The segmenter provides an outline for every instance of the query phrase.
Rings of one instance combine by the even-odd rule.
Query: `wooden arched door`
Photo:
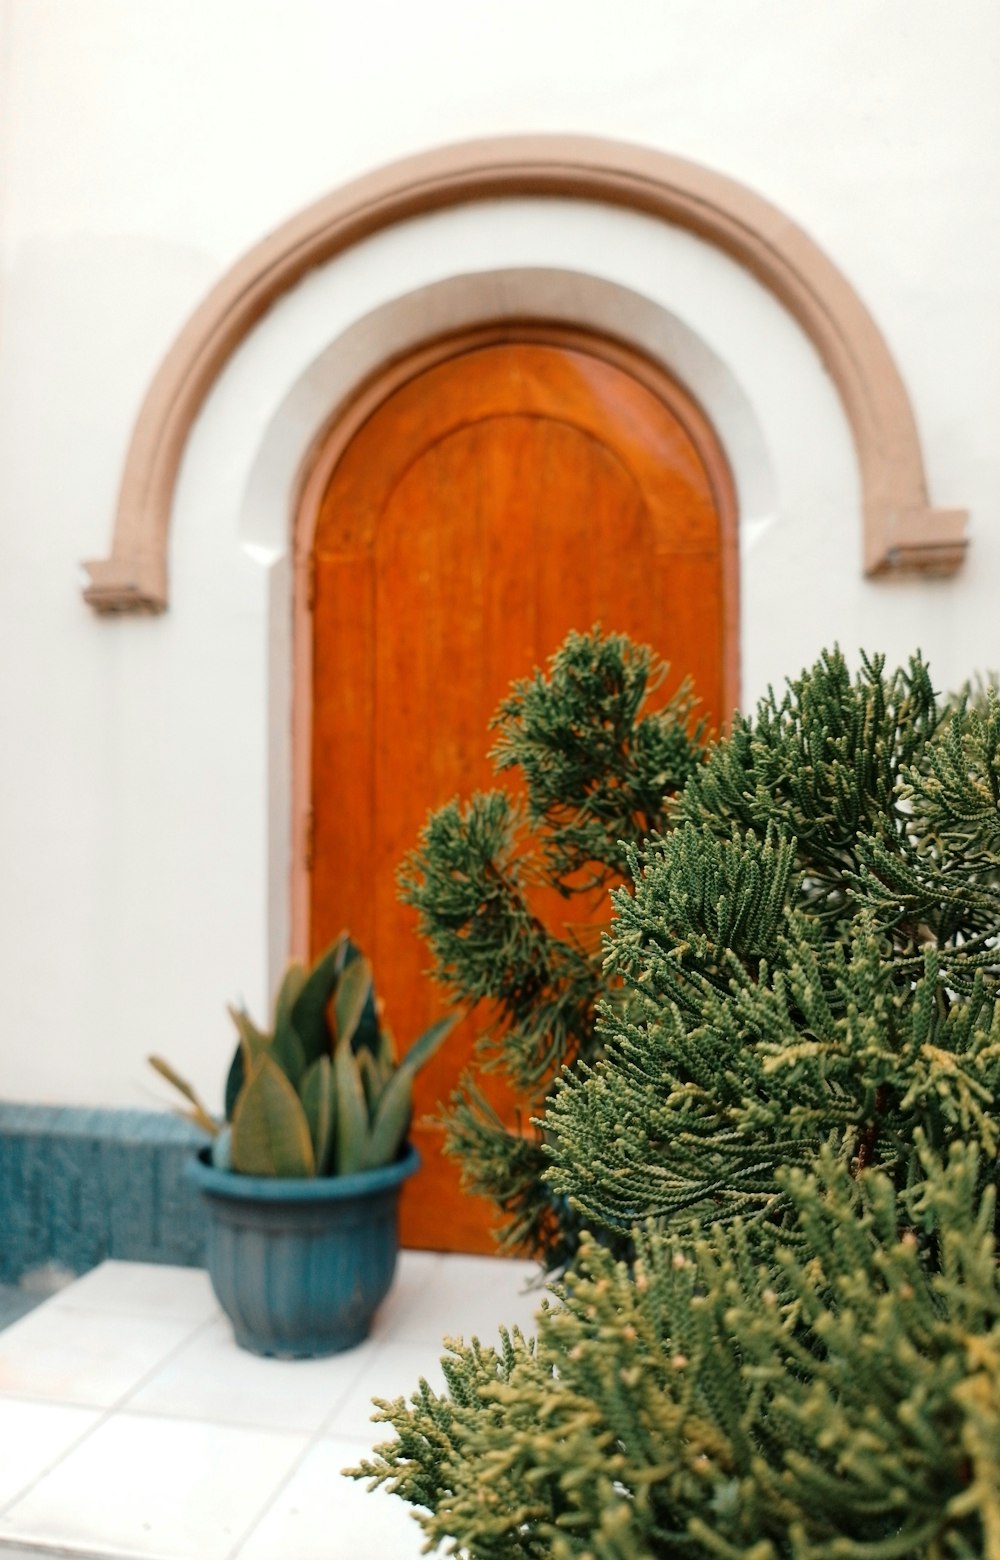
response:
[[[672,385],[610,348],[528,339],[473,346],[406,377],[369,414],[335,458],[317,505],[312,557],[312,832],[309,941],[314,954],[345,925],[369,955],[396,1039],[404,1044],[443,1010],[440,995],[424,975],[430,956],[414,931],[415,914],[398,903],[394,873],[434,806],[492,784],[487,723],[511,681],[545,662],[569,630],[601,625],[647,643],[671,663],[671,686],[690,674],[710,716],[723,719],[735,701],[735,607],[732,509],[723,462],[698,411]],[[458,1030],[418,1080],[414,1133],[425,1167],[407,1190],[402,1213],[403,1244],[441,1249],[490,1251],[491,1205],[459,1195],[457,1169],[440,1153],[440,1135],[419,1120],[449,1096],[469,1053],[469,1039]]]

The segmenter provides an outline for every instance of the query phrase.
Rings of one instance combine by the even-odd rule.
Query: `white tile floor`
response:
[[[421,1375],[439,1384],[441,1340],[445,1334],[494,1340],[498,1323],[530,1325],[541,1296],[527,1287],[537,1270],[527,1263],[404,1251],[393,1291],[378,1314],[371,1338],[352,1351],[320,1361],[263,1360],[237,1349],[203,1271],[108,1261],[0,1333],[0,1560],[35,1560],[48,1555],[124,1560],[411,1560],[421,1554],[422,1533],[402,1502],[343,1478],[340,1471],[390,1434],[370,1423],[371,1397],[410,1394]]]

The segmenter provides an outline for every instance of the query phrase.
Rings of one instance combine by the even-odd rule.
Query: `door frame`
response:
[[[337,463],[358,431],[385,401],[402,386],[443,362],[492,345],[530,342],[586,352],[628,373],[666,405],[691,439],[704,466],[719,519],[723,634],[722,657],[723,710],[738,708],[740,671],[738,509],[735,483],[719,437],[696,399],[659,363],[643,355],[634,346],[584,326],[503,319],[432,337],[415,349],[388,359],[357,385],[349,399],[338,408],[312,445],[305,461],[292,524],[292,678],[291,811],[292,839],[290,900],[292,957],[308,958],[310,925],[310,880],[313,860],[312,799],[312,708],[313,704],[312,559],[317,518],[324,494]]]

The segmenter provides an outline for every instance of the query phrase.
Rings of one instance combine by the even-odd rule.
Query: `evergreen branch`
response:
[[[552,662],[548,677],[539,672],[515,684],[493,719],[499,735],[491,753],[498,773],[519,768],[527,786],[529,821],[541,840],[547,875],[565,893],[585,891],[622,875],[621,841],[642,840],[664,821],[664,797],[680,789],[699,760],[705,726],[694,721],[695,698],[686,682],[664,708],[642,714],[645,702],[665,679],[668,667],[654,659],[651,651],[619,635],[604,636],[596,626],[589,634],[570,633]]]
[[[625,849],[666,823],[665,794],[681,784],[700,760],[701,727],[693,721],[694,700],[685,686],[660,710],[648,710],[645,703],[667,673],[647,649],[597,632],[571,635],[550,662],[550,670],[516,685],[497,713],[494,758],[499,772],[520,768],[528,793],[523,809],[503,790],[475,795],[464,806],[454,801],[432,815],[399,872],[400,897],[418,911],[418,927],[434,955],[433,973],[455,1003],[475,1012],[477,1067],[500,1076],[529,1113],[544,1115],[547,1096],[560,1069],[598,1060],[603,1043],[596,1027],[598,1000],[621,1005],[620,977],[604,968],[599,933],[585,919],[601,909],[596,892],[625,879]],[[569,1260],[578,1237],[579,1219],[567,1202],[543,1186],[540,1166],[518,1137],[484,1113],[473,1092],[464,1089],[452,1104],[451,1144],[461,1154],[468,1185],[494,1198],[502,1215],[498,1239],[555,1263]],[[552,914],[553,891],[579,909],[575,924]],[[531,1187],[528,1160],[537,1174]]]
[[[921,1180],[907,1202],[877,1173],[855,1182],[827,1150],[815,1172],[793,1171],[781,1178],[795,1216],[809,1232],[811,1259],[805,1265],[774,1236],[732,1225],[674,1241],[647,1229],[631,1269],[593,1245],[539,1315],[537,1342],[502,1333],[499,1348],[451,1344],[447,1398],[420,1390],[411,1401],[383,1405],[382,1416],[397,1434],[354,1472],[425,1508],[417,1516],[430,1543],[452,1540],[471,1556],[518,1555],[586,1556],[767,1555],[774,1560],[985,1555],[995,1560],[996,1463],[1000,1414],[1000,1298],[992,1192],[984,1193],[977,1149],[956,1144],[944,1161],[920,1144]],[[917,1209],[924,1229],[945,1252],[948,1278],[939,1274],[909,1222]]]
[[[531,1148],[551,1160],[545,1196],[622,1244],[626,1261],[587,1239],[539,1319],[536,1343],[503,1334],[499,1351],[457,1344],[446,1368],[448,1392],[386,1407],[398,1437],[361,1470],[421,1506],[427,1540],[461,1547],[471,1560],[530,1555],[605,1560],[716,1555],[728,1560],[1000,1560],[1000,1287],[996,1245],[1000,1096],[1000,708],[995,690],[938,705],[921,658],[887,676],[881,657],[867,657],[854,680],[836,650],[744,719],[709,754],[648,841],[628,840],[633,892],[619,888],[603,972],[590,958],[598,1023],[549,1090],[543,1131]],[[580,847],[584,814],[560,813],[541,787],[538,817],[567,829],[565,851]]]

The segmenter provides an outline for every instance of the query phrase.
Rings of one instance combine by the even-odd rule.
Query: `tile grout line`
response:
[[[18,1400],[30,1403],[88,1410],[97,1414],[95,1420],[0,1506],[0,1520],[83,1444],[118,1414],[128,1410],[128,1404],[147,1383],[198,1337],[216,1324],[223,1312],[217,1311],[191,1327],[187,1333],[110,1404],[54,1402],[49,1398],[20,1394]],[[324,1436],[338,1409],[354,1389],[366,1369],[366,1363],[359,1363],[358,1369],[336,1398],[314,1432],[308,1434],[306,1444],[229,1553],[226,1560],[234,1560],[239,1548],[244,1545],[300,1467],[303,1461]],[[60,1309],[74,1309],[101,1316],[112,1322],[120,1315],[142,1316],[131,1309],[112,1312],[100,1304],[73,1303],[65,1300]],[[191,1413],[145,1411],[141,1409],[132,1410],[139,1415],[177,1420],[192,1419]],[[217,1423],[231,1428],[246,1429],[245,1423],[226,1420],[207,1420],[193,1416],[198,1423]],[[3,1545],[24,1541],[0,1531],[0,1560],[3,1560]],[[381,1339],[374,1352],[377,1357],[391,1340],[391,1336]],[[429,1274],[420,1292],[429,1287],[436,1274]],[[79,1552],[89,1560],[102,1551]],[[274,1425],[253,1428],[275,1430]],[[38,1549],[39,1556],[45,1556],[46,1550]]]
[[[96,1412],[97,1418],[37,1473],[24,1484],[11,1499],[0,1506],[0,1524],[11,1509],[34,1490],[38,1484],[56,1469],[66,1458],[72,1454],[111,1417],[113,1409],[102,1409],[99,1405],[67,1404],[60,1403],[54,1406],[77,1408]],[[24,1544],[25,1540],[12,1534],[4,1534],[0,1529],[0,1560],[4,1551],[3,1546],[17,1543]],[[26,1397],[15,1400],[12,1396],[8,1401],[18,1401],[46,1405],[50,1400]],[[46,1555],[45,1549],[39,1549],[39,1555]]]
[[[59,1402],[57,1406],[93,1411],[98,1417],[0,1507],[0,1520],[111,1419],[124,1412],[139,1393],[184,1350],[221,1320],[219,1309],[189,1327],[183,1336],[108,1405]],[[273,1509],[310,1454],[324,1439],[335,1439],[329,1430],[339,1410],[388,1348],[410,1341],[398,1335],[406,1320],[399,1317],[386,1335],[372,1341],[377,1345],[338,1392],[314,1432],[292,1431],[306,1440],[285,1473],[227,1552],[225,1560],[237,1560],[259,1527]],[[0,1560],[17,1545],[44,1560],[48,1556],[65,1556],[67,1560],[139,1560],[102,1546],[56,1547],[0,1531]],[[108,1311],[106,1307],[79,1301],[66,1308],[104,1316],[112,1325],[120,1315],[143,1318],[141,1307]],[[425,1299],[446,1274],[446,1254],[428,1272],[410,1299]],[[195,1415],[196,1422],[246,1429],[245,1423]],[[24,1402],[55,1405],[54,1399],[33,1397],[30,1393],[9,1395]],[[176,1420],[192,1419],[191,1414],[159,1410],[156,1416]],[[131,1409],[136,1416],[153,1416],[153,1410]],[[372,1424],[373,1437],[389,1427]],[[275,1431],[273,1424],[250,1427]],[[446,1352],[440,1334],[436,1340],[441,1351]]]
[[[360,1380],[366,1366],[360,1365],[358,1370],[337,1398],[317,1427],[309,1436],[305,1445],[284,1476],[226,1555],[225,1560],[238,1560],[239,1554],[268,1515],[300,1469],[305,1460],[325,1436],[327,1427],[342,1404]],[[373,1352],[377,1359],[387,1342],[383,1338]]]
[[[190,1331],[151,1366],[121,1394],[109,1408],[108,1417],[126,1408],[129,1401],[157,1374],[198,1337],[209,1329],[217,1319],[214,1315],[193,1326]]]
[[[247,1525],[242,1531],[226,1554],[225,1560],[237,1560],[240,1551],[244,1548],[300,1468],[304,1460],[318,1440],[318,1432],[307,1439],[306,1444],[290,1465],[285,1475],[265,1499]]]
[[[279,1483],[226,1555],[226,1560],[238,1560],[239,1555],[277,1503],[283,1493],[287,1489],[307,1458],[322,1441],[327,1438],[328,1427],[339,1409],[358,1384],[368,1367],[376,1361],[393,1339],[391,1330],[389,1335],[378,1340],[371,1358],[361,1364],[356,1372],[338,1395],[317,1427],[310,1435],[300,1454],[290,1466],[285,1476]],[[421,1294],[430,1287],[437,1273],[428,1274],[420,1288]]]
[[[52,1399],[21,1394],[16,1399],[23,1402],[61,1407],[89,1409],[97,1414],[96,1420],[63,1449],[38,1473],[27,1481],[12,1498],[0,1506],[0,1521],[44,1479],[119,1412],[133,1394],[214,1321],[213,1317],[197,1325],[177,1343],[110,1405],[59,1402],[55,1404]],[[0,1545],[25,1542],[14,1535],[0,1532]],[[88,1560],[103,1555],[101,1550],[78,1550],[78,1554]],[[103,1314],[113,1321],[115,1316],[104,1310]],[[43,1547],[37,1551],[43,1558],[47,1553]],[[124,1556],[116,1555],[113,1560],[128,1560]],[[64,1549],[64,1553],[71,1556],[75,1551]],[[3,1548],[0,1546],[0,1560],[3,1560]],[[15,1395],[10,1393],[9,1400],[15,1400]]]
[[[0,1537],[0,1560],[6,1557],[28,1555],[39,1560],[149,1560],[149,1556],[142,1556],[134,1552],[128,1553],[119,1549],[111,1556],[107,1550],[96,1549],[91,1546],[69,1548],[63,1540],[55,1544],[30,1538],[10,1540]]]

